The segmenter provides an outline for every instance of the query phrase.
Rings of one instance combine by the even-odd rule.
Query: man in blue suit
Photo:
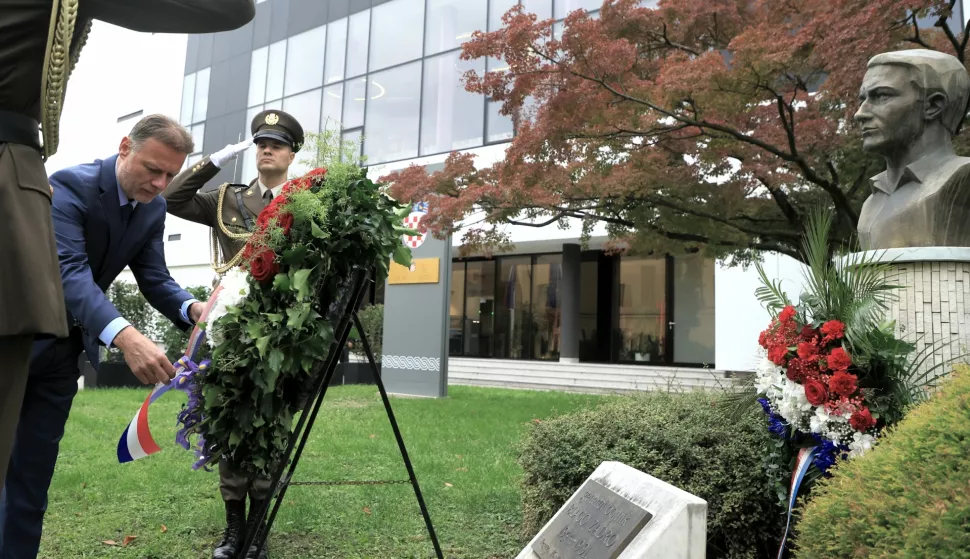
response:
[[[69,328],[69,337],[35,342],[22,410],[0,505],[0,559],[29,559],[37,556],[47,498],[61,440],[79,379],[78,357],[83,350],[97,368],[99,344],[120,349],[133,373],[145,384],[165,382],[174,376],[174,367],[154,343],[128,323],[106,297],[105,290],[126,266],[130,267],[140,289],[151,305],[185,331],[200,317],[203,306],[173,280],[165,263],[163,239],[166,203],[159,195],[182,168],[186,155],[194,150],[191,135],[176,122],[159,114],[142,118],[122,141],[117,156],[62,170],[49,177],[53,189],[52,214]]]

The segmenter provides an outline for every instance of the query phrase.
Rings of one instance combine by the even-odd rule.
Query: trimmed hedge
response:
[[[596,408],[536,423],[522,443],[519,461],[524,469],[522,491],[524,536],[531,539],[602,461],[618,460],[708,501],[708,537],[707,556],[712,559],[772,557],[776,552],[784,522],[784,513],[765,473],[764,458],[770,443],[763,412],[757,406],[739,420],[731,423],[727,418],[728,403],[718,394],[696,393],[650,393],[617,399]]]
[[[830,479],[819,480],[796,525],[795,555],[798,559],[879,558],[970,558],[970,404],[970,368],[961,364],[944,384],[941,393],[913,409],[869,454],[838,465]]]

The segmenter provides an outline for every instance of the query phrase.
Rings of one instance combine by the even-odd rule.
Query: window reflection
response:
[[[588,12],[600,9],[603,4],[603,0],[556,0],[555,5],[555,19],[565,18],[569,13],[582,8]]]
[[[666,271],[665,260],[630,257],[622,257],[620,261],[618,284],[615,294],[618,310],[615,334],[613,359],[617,361],[628,361],[661,363],[664,358],[664,343],[667,319],[666,312]]]
[[[284,99],[282,110],[290,114],[299,122],[306,132],[315,132],[319,130],[317,124],[320,120],[321,90],[317,89],[305,93]],[[296,155],[289,171],[291,177],[301,175],[315,166],[316,152],[317,146],[315,142],[307,142]]]
[[[366,78],[358,78],[345,83],[344,89],[343,110],[343,117],[344,119],[342,123],[344,128],[353,128],[362,126],[364,122],[364,113],[367,82]]]
[[[323,94],[321,120],[321,129],[339,130],[340,128],[343,99],[343,84],[337,84],[323,88]]]
[[[486,26],[486,16],[487,4],[486,0],[428,0],[427,8],[428,10],[425,43],[425,56],[431,55],[458,47],[464,42],[470,39],[474,31],[481,30]]]
[[[458,51],[429,59],[424,62],[424,84],[422,104],[421,154],[429,154],[474,147],[482,144],[483,121],[484,117],[484,96],[465,91],[461,78],[464,72],[474,69],[480,76],[485,69],[482,61],[460,61]]]
[[[209,86],[210,68],[205,68],[197,73],[196,78],[194,98],[194,103],[192,111],[192,122],[197,123],[206,120],[208,100]]]
[[[489,143],[502,141],[513,138],[514,133],[513,118],[501,114],[500,110],[502,106],[502,102],[489,101],[487,109],[487,140]]]
[[[488,22],[488,31],[494,31],[502,28],[503,26],[502,17],[514,6],[518,4],[518,0],[490,0]]]
[[[280,41],[270,45],[269,48],[265,100],[270,101],[279,100],[283,95],[283,90],[285,73],[286,53],[286,41]]]
[[[714,362],[715,323],[714,288],[715,264],[714,260],[695,256],[675,258],[673,275],[674,295],[673,359],[675,363],[710,364]]]
[[[192,73],[184,77],[180,119],[180,123],[184,125],[192,124],[192,115],[194,95],[195,90],[196,74]]]
[[[324,83],[332,83],[343,79],[346,56],[348,23],[348,18],[342,18],[327,25],[327,39],[325,69],[325,78]]]
[[[251,107],[263,103],[265,99],[265,90],[267,74],[268,52],[268,47],[263,47],[253,51],[252,56],[248,100],[248,106]]]
[[[394,0],[372,8],[372,29],[370,45],[369,71],[374,71],[422,57],[424,14],[424,0]]]
[[[529,358],[529,342],[536,329],[536,324],[531,312],[531,257],[506,257],[500,259],[499,282],[499,292],[502,298],[495,311],[496,357],[516,359]]]
[[[349,21],[346,62],[346,77],[354,77],[364,74],[367,70],[369,36],[370,16],[370,9],[351,15]]]
[[[450,292],[449,315],[449,355],[461,355],[463,351],[463,330],[462,325],[463,321],[465,298],[465,264],[462,262],[453,262],[452,269]]]
[[[288,54],[286,64],[284,83],[284,95],[290,95],[320,87],[322,83],[323,76],[324,56],[326,48],[326,26],[319,27],[299,34],[289,38],[287,48]]]
[[[470,357],[489,357],[493,356],[492,347],[494,334],[495,304],[495,261],[473,261],[466,264],[465,323],[463,333],[464,355]]]
[[[420,113],[420,61],[410,64],[370,75],[368,80],[367,95],[367,108],[364,152],[369,164],[412,158],[418,155],[418,132]]]
[[[551,0],[522,0],[523,9],[523,13],[533,13],[537,15],[537,21],[541,21],[552,17],[552,4]]]
[[[560,351],[559,347],[560,339],[561,317],[560,289],[562,277],[562,254],[537,256],[533,271],[532,313],[535,329],[531,358],[554,360],[559,358]]]

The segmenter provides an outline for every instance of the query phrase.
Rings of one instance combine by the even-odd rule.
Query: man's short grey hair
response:
[[[931,94],[940,93],[944,94],[947,100],[941,119],[942,125],[953,134],[956,134],[965,116],[970,95],[970,78],[965,67],[956,57],[942,52],[925,49],[912,49],[878,54],[870,59],[867,66],[869,68],[880,65],[893,65],[909,68],[913,77],[913,82],[920,91],[925,99]]]
[[[193,153],[195,148],[193,139],[190,132],[172,118],[159,114],[152,114],[141,119],[132,128],[128,136],[132,143],[132,151],[138,151],[149,138],[154,139],[182,154],[188,154]]]

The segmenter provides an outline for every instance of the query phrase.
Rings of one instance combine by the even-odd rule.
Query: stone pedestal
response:
[[[914,360],[927,357],[917,372],[933,371],[933,377],[949,371],[955,362],[966,362],[970,348],[970,248],[956,247],[918,247],[867,252],[880,261],[892,265],[886,279],[899,287],[892,298],[888,317],[896,321],[896,336],[915,344]]]

